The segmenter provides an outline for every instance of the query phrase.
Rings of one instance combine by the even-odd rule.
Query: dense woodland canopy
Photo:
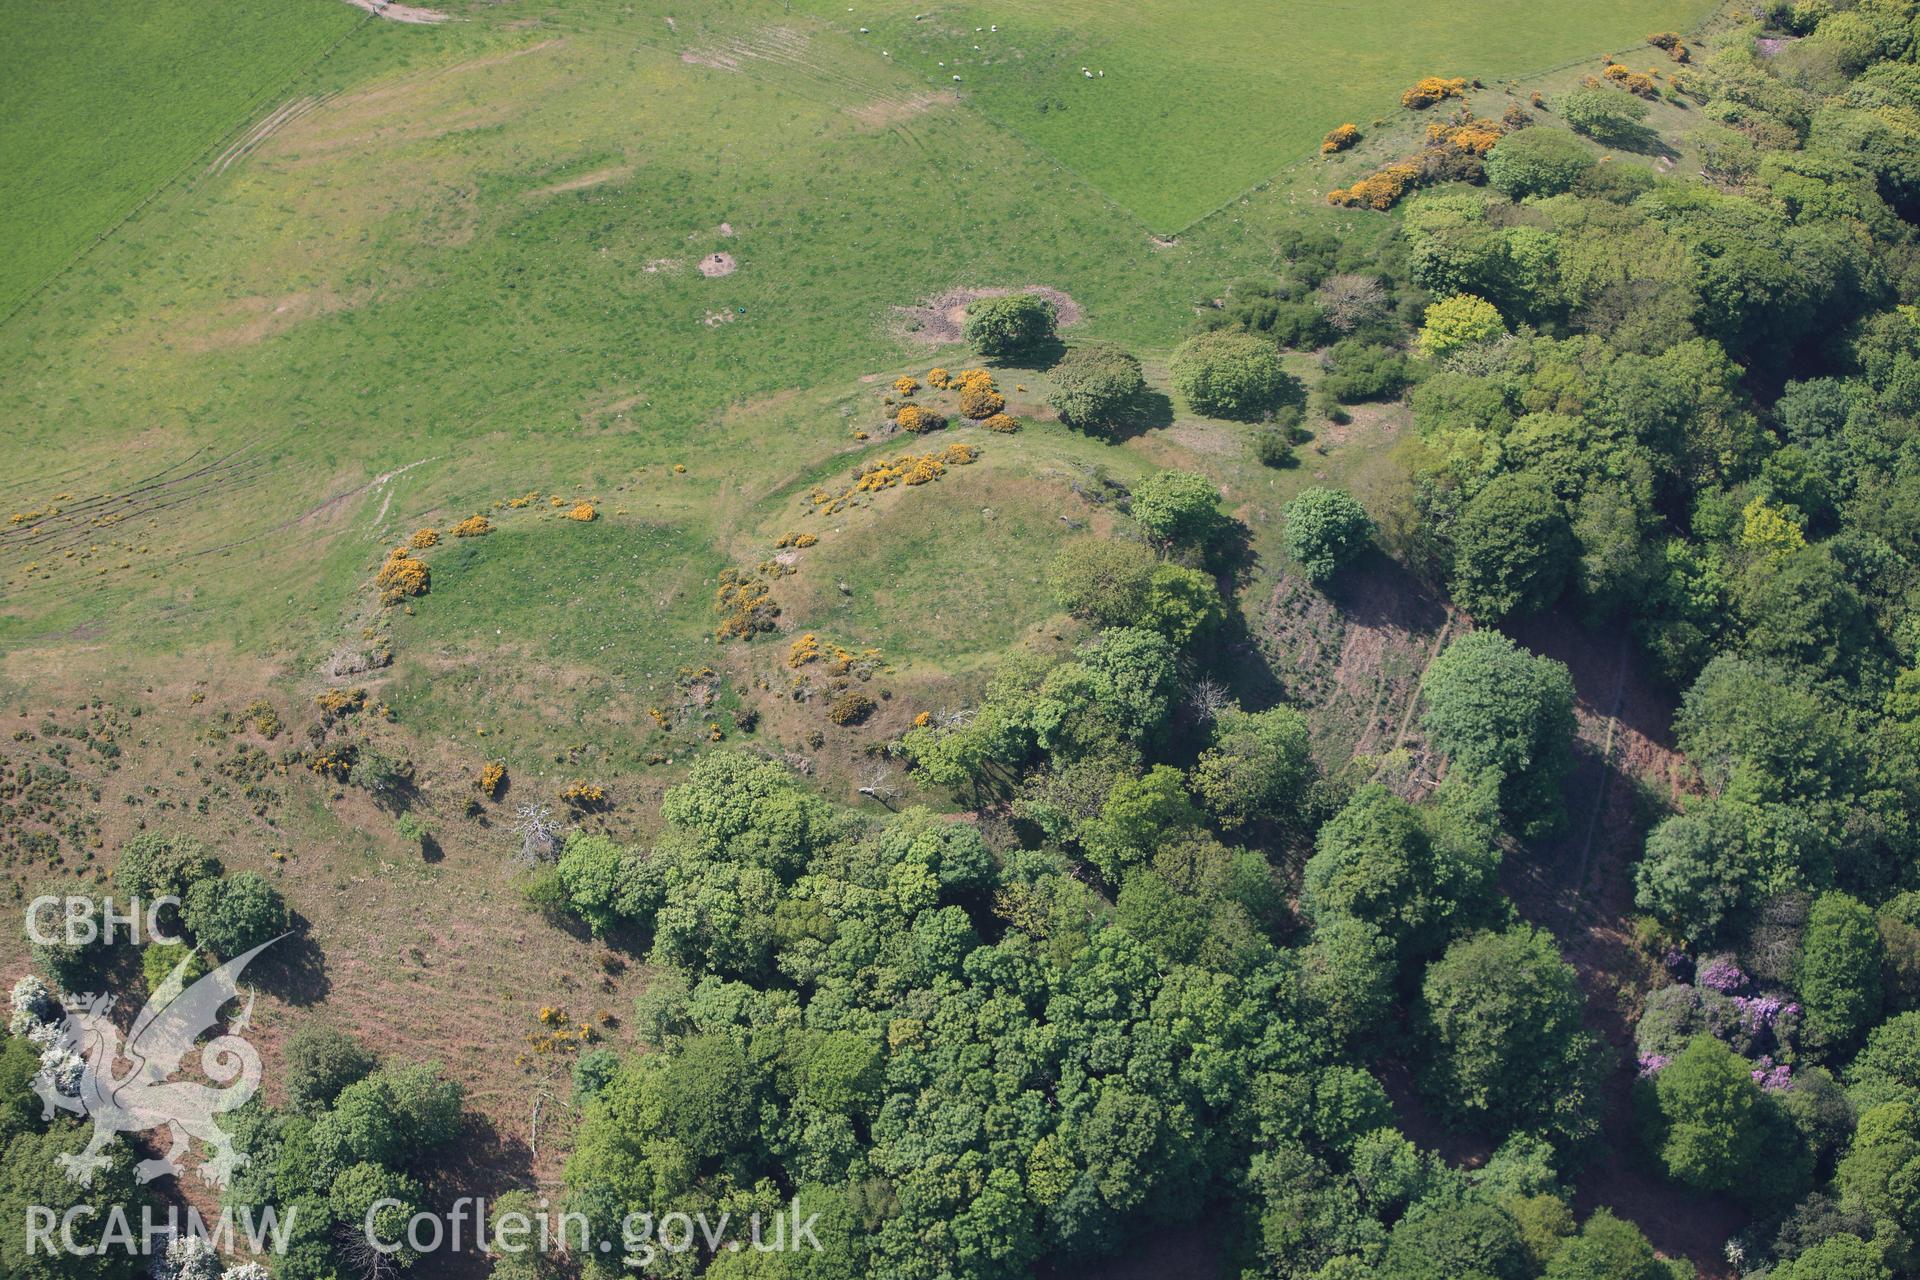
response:
[[[1569,1188],[1610,1144],[1679,1186],[1733,1197],[1752,1220],[1728,1254],[1741,1273],[1785,1280],[1883,1280],[1920,1273],[1920,239],[1920,5],[1809,1],[1768,18],[1791,42],[1770,58],[1730,39],[1689,76],[1706,175],[1670,176],[1577,139],[1635,127],[1620,90],[1585,88],[1503,137],[1481,163],[1405,201],[1397,235],[1362,249],[1303,224],[1276,279],[1233,283],[1173,359],[1175,386],[1204,411],[1284,433],[1304,411],[1281,348],[1329,349],[1314,411],[1407,395],[1416,430],[1405,500],[1373,521],[1343,492],[1309,489],[1287,512],[1286,548],[1314,582],[1334,582],[1361,555],[1391,553],[1472,618],[1429,669],[1420,724],[1449,767],[1425,800],[1321,776],[1300,711],[1210,697],[1228,643],[1238,534],[1204,476],[1166,471],[1132,488],[1119,530],[1068,544],[1048,581],[1081,630],[1063,644],[1008,653],[976,706],[889,744],[921,784],[979,811],[962,821],[918,807],[877,820],[825,801],[773,759],[714,751],[663,802],[664,835],[640,848],[577,832],[533,892],[537,903],[661,966],[637,1016],[646,1052],[583,1054],[574,1081],[585,1113],[566,1172],[568,1204],[616,1247],[626,1214],[818,1212],[823,1253],[692,1252],[655,1263],[660,1275],[990,1280],[1109,1255],[1158,1230],[1208,1220],[1247,1280],[1659,1280],[1693,1274],[1608,1209],[1575,1215]],[[1566,669],[1501,635],[1501,622],[1552,609],[1628,630],[1678,700],[1673,732],[1700,785],[1652,827],[1633,877],[1643,944],[1663,965],[1626,1064],[1591,1030],[1575,970],[1500,890],[1500,869],[1563,827],[1574,692]],[[380,1066],[334,1036],[302,1041],[292,1102],[242,1117],[256,1161],[229,1199],[311,1202],[321,1232],[388,1192],[411,1204],[459,1100],[426,1069]],[[186,852],[146,845],[123,854],[121,876],[181,875],[190,930],[229,955],[279,906]],[[1066,351],[1062,416],[1098,434],[1140,389],[1139,362],[1105,348]],[[44,1194],[67,1132],[23,1110],[0,1113],[0,1218]],[[1373,1069],[1408,1062],[1425,1111],[1493,1152],[1472,1169],[1412,1142]],[[1052,341],[1042,309],[1004,303],[978,319],[977,337],[1012,357]],[[349,1273],[323,1238],[275,1266],[287,1278]],[[1636,1074],[1632,1126],[1606,1124],[1605,1081]],[[33,1073],[27,1016],[0,1058],[9,1081]],[[616,1274],[619,1249],[584,1255],[588,1274]],[[86,1275],[13,1258],[14,1275]]]

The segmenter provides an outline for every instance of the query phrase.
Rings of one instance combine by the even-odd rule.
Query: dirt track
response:
[[[396,22],[423,25],[435,24],[451,20],[449,15],[439,11],[403,4],[385,3],[381,0],[346,0],[346,2],[375,15]]]
[[[1519,644],[1567,664],[1575,683],[1577,731],[1573,768],[1565,786],[1569,819],[1561,835],[1507,861],[1502,880],[1526,919],[1553,932],[1588,996],[1587,1027],[1606,1040],[1618,1063],[1605,1084],[1604,1154],[1576,1180],[1576,1208],[1582,1216],[1603,1205],[1636,1222],[1662,1254],[1690,1258],[1704,1280],[1733,1276],[1723,1255],[1724,1242],[1747,1218],[1728,1200],[1688,1192],[1653,1174],[1639,1148],[1633,1105],[1633,1030],[1640,996],[1651,976],[1631,939],[1633,867],[1641,852],[1650,810],[1677,797],[1687,785],[1687,767],[1669,741],[1673,700],[1656,685],[1628,636],[1587,632],[1557,615],[1505,628]]]

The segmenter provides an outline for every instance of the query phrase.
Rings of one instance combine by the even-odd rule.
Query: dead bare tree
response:
[[[553,818],[549,808],[545,803],[529,802],[518,807],[512,832],[521,837],[522,845],[514,859],[515,864],[532,866],[555,860],[562,828]]]
[[[858,793],[875,799],[890,808],[893,800],[898,797],[899,791],[895,783],[895,773],[893,767],[884,760],[875,760],[863,770]]]
[[[382,1251],[361,1224],[340,1223],[336,1230],[336,1244],[348,1271],[364,1280],[397,1280],[400,1270],[394,1253]]]
[[[1215,720],[1222,712],[1235,705],[1235,701],[1223,683],[1211,677],[1203,677],[1192,686],[1187,696],[1188,703],[1197,718],[1209,722]]]

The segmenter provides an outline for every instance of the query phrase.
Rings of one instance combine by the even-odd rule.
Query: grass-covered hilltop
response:
[[[0,1280],[694,1280],[1903,1280],[1920,1265],[1920,0],[1482,4],[811,0],[453,0],[431,7],[367,0],[7,4],[0,67],[0,838],[10,1021],[0,1039]]]

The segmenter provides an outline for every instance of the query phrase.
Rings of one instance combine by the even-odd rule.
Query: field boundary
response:
[[[163,194],[218,157],[258,124],[256,118],[264,106],[281,98],[377,18],[370,10],[350,28],[327,44],[320,52],[288,75],[254,95],[236,123],[225,130],[94,237],[83,244],[0,315],[0,329],[9,324],[52,285],[105,243]]]

